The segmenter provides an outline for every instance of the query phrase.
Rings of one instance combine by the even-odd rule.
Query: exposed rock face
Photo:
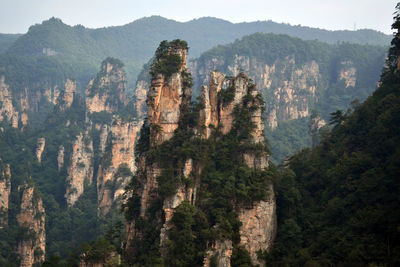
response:
[[[272,247],[276,234],[277,229],[276,206],[274,191],[271,185],[269,197],[267,201],[261,201],[254,203],[252,209],[243,208],[239,211],[239,215],[238,217],[242,224],[240,228],[240,244],[249,251],[253,264],[261,266],[265,266],[265,263],[257,258],[257,252],[260,250],[267,251]]]
[[[10,89],[9,91],[9,87],[5,82],[5,78],[4,76],[0,76],[0,122],[4,120],[5,119],[10,122],[11,122],[13,128],[18,128],[19,113],[13,105],[13,101],[11,93]]]
[[[226,240],[222,242],[220,241],[216,241],[216,242],[212,247],[211,249],[206,252],[206,255],[204,259],[203,266],[204,267],[209,267],[213,266],[212,261],[214,260],[213,264],[216,264],[216,266],[221,267],[231,267],[231,259],[233,246],[232,245],[232,241],[228,240]]]
[[[252,135],[251,143],[256,144],[262,144],[264,140],[263,130],[264,124],[262,119],[261,98],[255,85],[251,85],[247,76],[242,74],[231,80],[227,90],[232,90],[234,97],[227,103],[220,102],[210,99],[217,99],[217,95],[224,83],[224,79],[223,75],[213,71],[210,75],[210,90],[203,85],[200,97],[204,108],[200,113],[200,123],[207,127],[205,133],[206,139],[209,135],[208,126],[212,120],[215,126],[222,124],[222,133],[226,134],[231,130],[233,122],[233,111],[236,105],[240,105],[245,95],[252,96],[251,101],[247,102],[247,108],[252,110],[251,120],[255,126]],[[254,264],[258,264],[263,267],[265,264],[257,259],[257,251],[262,250],[268,250],[271,246],[275,237],[276,229],[276,204],[272,185],[269,190],[270,194],[268,200],[254,203],[252,208],[240,208],[238,217],[242,224],[240,231],[241,243],[249,252]],[[264,169],[268,167],[268,156],[265,151],[258,155],[246,151],[243,155],[243,159],[249,167],[260,169]],[[225,266],[226,258],[230,258],[228,251],[221,248],[213,249],[219,252],[218,256],[216,256],[220,266]],[[205,266],[209,266],[209,261],[210,255],[217,255],[210,249],[205,260]]]
[[[349,60],[345,60],[347,61],[341,61],[340,64],[341,66],[339,76],[339,80],[344,80],[346,89],[347,88],[350,87],[355,87],[356,83],[356,69],[354,66],[353,62]]]
[[[73,103],[76,91],[76,82],[69,79],[68,78],[65,84],[65,88],[64,91],[61,92],[59,97],[57,101],[59,106],[61,110],[65,110],[71,107],[72,103]]]
[[[90,81],[86,90],[86,107],[89,114],[96,112],[100,112],[104,111],[110,113],[118,111],[118,109],[127,104],[127,99],[125,94],[126,84],[126,77],[125,72],[121,63],[113,59],[107,58],[109,59],[104,60],[101,67],[101,71],[95,79]]]
[[[64,146],[61,145],[59,148],[58,153],[57,160],[58,166],[58,170],[60,171],[64,165]]]
[[[5,164],[0,161],[0,230],[3,226],[8,224],[8,212],[11,188],[11,173],[9,164]]]
[[[92,184],[93,174],[93,166],[92,162],[93,158],[93,143],[90,137],[86,134],[81,133],[74,142],[71,155],[70,166],[68,167],[67,188],[65,196],[68,206],[72,206],[83,192],[84,188],[85,180],[88,184]]]
[[[249,73],[264,96],[268,95],[267,118],[268,125],[272,128],[276,128],[279,121],[283,121],[301,118],[309,116],[309,108],[316,99],[316,89],[320,79],[320,73],[318,64],[314,61],[307,62],[300,66],[295,62],[294,57],[287,57],[283,60],[276,60],[272,65],[261,62],[256,59],[243,56],[235,55],[232,63],[227,65],[224,58],[212,58],[201,64],[197,62],[193,62],[190,67],[194,77],[194,84],[198,86],[210,80],[212,74],[214,69],[225,69],[236,76],[241,68]]]
[[[150,126],[151,146],[159,145],[172,137],[184,110],[190,104],[191,96],[191,89],[184,85],[184,81],[186,73],[187,47],[179,46],[169,46],[165,52],[164,56],[178,56],[181,62],[174,73],[169,75],[161,73],[155,73],[153,74],[146,102],[148,106],[148,122]],[[157,178],[161,173],[161,168],[155,163],[149,165],[143,157],[139,159],[138,170],[139,178],[142,182],[143,186],[137,189],[137,194],[140,195],[140,217],[144,217],[148,206],[151,200],[157,196],[156,191],[158,186],[157,182]],[[168,226],[168,222],[172,215],[171,209],[173,209],[183,201],[185,193],[180,192],[164,202],[163,210],[168,220],[165,223],[163,233]],[[127,246],[129,247],[131,241],[136,237],[140,237],[142,234],[135,230],[135,220],[132,220],[127,227]],[[166,58],[155,58],[155,64],[160,64]],[[165,235],[161,234],[161,244],[165,239]]]
[[[143,120],[147,113],[146,98],[147,100],[147,92],[150,85],[149,84],[147,80],[141,80],[137,82],[135,93],[136,105],[137,114],[139,119],[139,120]]]
[[[213,134],[213,128],[219,128],[222,134],[228,134],[234,125],[235,115],[235,108],[250,110],[251,118],[255,128],[251,135],[250,145],[263,145],[264,141],[262,113],[262,98],[256,87],[244,73],[239,73],[235,78],[227,78],[221,73],[214,71],[210,73],[209,87],[203,86],[201,90],[200,99],[202,106],[199,115],[199,124],[194,132],[206,140]],[[174,132],[188,107],[188,99],[190,99],[190,91],[185,88],[183,80],[186,69],[184,65],[168,77],[160,73],[153,73],[147,101],[148,106],[149,140],[150,147],[155,148],[173,137]],[[243,207],[237,206],[238,218],[243,224],[240,229],[241,243],[250,253],[253,263],[263,265],[265,264],[257,259],[257,253],[260,249],[264,251],[270,248],[275,237],[276,227],[276,206],[273,187],[269,187],[270,194],[266,200],[256,202],[250,207]],[[166,248],[171,222],[176,208],[186,200],[194,206],[196,199],[196,193],[201,183],[195,177],[200,177],[204,167],[201,160],[188,158],[180,163],[178,167],[174,166],[174,175],[183,179],[194,178],[193,186],[185,186],[183,181],[176,189],[175,193],[163,198],[161,216],[149,223],[160,225],[160,250],[162,257],[166,252]],[[147,158],[143,156],[138,160],[138,178],[139,188],[135,188],[134,193],[139,199],[140,211],[127,225],[127,231],[128,249],[133,240],[139,240],[144,237],[140,229],[136,227],[136,223],[146,221],[149,203],[158,198],[158,188],[157,177],[161,175],[164,169],[160,167],[159,162],[146,162]],[[219,266],[230,266],[233,245],[231,240],[216,240],[206,252],[204,260],[204,266],[211,266],[215,263]],[[254,152],[247,151],[243,155],[243,161],[252,168],[263,169],[268,167],[269,156],[265,150]],[[186,57],[186,52],[169,48],[168,53]],[[227,88],[222,87],[227,84]]]
[[[108,143],[103,150],[105,154],[103,158],[102,165],[99,172],[97,181],[99,204],[99,214],[103,215],[107,213],[116,199],[123,194],[124,188],[129,180],[130,176],[118,174],[119,167],[126,168],[131,172],[136,172],[135,157],[135,145],[137,134],[140,129],[141,125],[136,122],[125,122],[116,117],[113,121],[108,133]],[[103,131],[108,128],[103,126],[100,140],[101,144],[104,138]]]
[[[151,125],[156,126],[151,128],[151,134],[154,138],[155,144],[160,144],[165,141],[170,139],[173,135],[174,130],[178,127],[179,118],[181,118],[182,108],[184,108],[184,104],[190,103],[191,97],[191,88],[184,88],[183,83],[184,78],[183,74],[186,70],[187,50],[179,47],[177,48],[170,48],[167,53],[170,55],[178,55],[182,60],[178,70],[169,77],[167,75],[159,73],[153,76],[147,98],[148,112],[148,120]]]
[[[27,232],[26,239],[20,240],[18,243],[17,252],[21,260],[20,267],[30,267],[34,264],[43,262],[45,259],[45,246],[46,242],[45,229],[45,212],[42,201],[36,190],[32,187],[26,185],[22,190],[21,208],[20,212],[17,216],[17,221],[19,226],[24,228]]]
[[[325,120],[324,120],[319,116],[315,116],[311,118],[310,132],[311,140],[312,147],[315,147],[319,142],[319,137],[320,129],[324,127],[326,124]]]
[[[41,162],[42,153],[43,153],[45,146],[45,138],[38,138],[37,142],[36,151],[36,157],[39,163]]]

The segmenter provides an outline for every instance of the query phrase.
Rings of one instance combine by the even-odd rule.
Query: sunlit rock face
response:
[[[196,86],[195,90],[200,90],[200,85],[205,83],[213,79],[213,70],[218,69],[225,69],[236,76],[243,70],[252,78],[262,94],[267,101],[267,123],[272,129],[276,128],[280,121],[284,121],[308,117],[310,113],[310,107],[316,100],[316,92],[317,86],[321,79],[320,75],[319,65],[314,61],[307,62],[302,64],[296,64],[294,57],[289,56],[283,59],[277,60],[272,64],[266,64],[256,59],[245,56],[234,55],[232,63],[227,64],[226,59],[219,57],[211,58],[201,62],[192,61],[189,68],[193,75],[195,87]]]
[[[227,134],[234,128],[235,118],[235,110],[239,108],[251,110],[250,120],[254,124],[254,128],[249,139],[249,145],[264,145],[262,110],[263,101],[256,86],[245,73],[239,73],[234,77],[228,77],[217,71],[211,71],[208,86],[201,86],[200,99],[201,107],[199,111],[199,120],[195,130],[196,135],[204,139],[209,139],[218,128],[223,136]],[[149,147],[156,147],[171,139],[188,107],[191,92],[186,88],[184,83],[186,69],[186,65],[178,65],[175,72],[166,75],[162,73],[152,73],[152,79],[147,94],[149,138]],[[239,231],[240,235],[240,243],[249,253],[254,264],[264,265],[266,264],[256,257],[259,250],[265,251],[270,249],[274,240],[276,231],[276,204],[274,190],[271,184],[268,196],[265,200],[256,202],[249,206],[236,206],[238,218],[242,225]],[[138,159],[137,171],[139,187],[134,189],[134,194],[138,197],[137,202],[140,206],[137,214],[127,224],[127,249],[136,240],[141,240],[144,234],[136,225],[146,219],[148,215],[147,211],[151,202],[159,198],[157,178],[162,174],[163,168],[156,162],[146,162],[147,158],[143,156]],[[169,231],[173,225],[171,221],[177,207],[186,201],[194,206],[201,181],[194,179],[193,186],[187,187],[183,183],[177,187],[175,192],[163,199],[159,217],[154,219],[154,223],[160,226],[159,248],[162,258],[167,250]],[[211,266],[211,260],[217,262],[218,266],[231,266],[231,259],[233,248],[232,240],[217,240],[207,249],[204,260],[204,266]],[[183,180],[192,177],[200,177],[205,164],[198,159],[187,158],[174,172]],[[265,151],[255,154],[249,150],[241,155],[244,161],[249,167],[257,169],[267,169],[270,155]],[[174,47],[167,50],[167,55],[178,55],[181,59],[181,64],[186,62],[187,50],[180,48]]]

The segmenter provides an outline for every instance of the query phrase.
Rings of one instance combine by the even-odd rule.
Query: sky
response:
[[[60,18],[65,24],[74,25],[80,24],[90,28],[123,25],[145,16],[157,15],[183,22],[206,16],[221,18],[235,23],[244,22],[272,20],[276,22],[320,28],[332,30],[374,29],[388,34],[392,33],[390,26],[393,20],[393,14],[397,1],[393,0],[195,0],[99,0],[0,0],[0,33],[26,33],[31,25],[37,24],[52,17]]]

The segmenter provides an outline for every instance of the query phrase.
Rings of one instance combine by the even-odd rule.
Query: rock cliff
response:
[[[8,224],[8,213],[10,197],[11,187],[11,173],[9,164],[7,164],[3,163],[0,158],[0,230],[3,226]]]
[[[70,158],[70,166],[68,167],[67,186],[65,196],[68,206],[72,206],[84,191],[85,183],[88,185],[92,183],[93,177],[93,143],[90,137],[87,133],[80,133],[76,138],[73,144],[72,151]]]
[[[9,87],[10,86],[5,83],[5,78],[4,76],[0,76],[0,104],[1,102],[0,109],[0,122],[4,120],[5,119],[10,122],[13,128],[18,128],[19,117],[19,113],[16,108],[13,104],[13,98]]]
[[[320,137],[319,136],[321,128],[323,128],[326,124],[325,120],[324,120],[318,115],[313,115],[315,116],[311,116],[310,133],[311,139],[311,143],[312,147],[315,147],[319,142]]]
[[[198,121],[193,125],[190,103],[191,93],[186,64],[187,49],[185,43],[174,41],[169,43],[161,43],[156,53],[156,57],[151,68],[152,79],[147,97],[148,117],[141,134],[139,142],[137,177],[134,178],[127,193],[130,197],[127,202],[129,220],[127,226],[127,253],[132,255],[136,254],[135,243],[147,238],[143,224],[153,225],[155,231],[160,230],[159,246],[161,257],[169,257],[171,232],[176,230],[175,211],[185,203],[196,206],[199,190],[202,183],[201,179],[205,166],[201,156],[195,154],[196,160],[191,155],[173,160],[165,157],[158,158],[157,153],[163,153],[163,147],[176,148],[182,135],[193,131],[192,139],[196,142],[219,142],[210,140],[242,130],[237,128],[240,121],[248,124],[250,136],[240,141],[243,148],[241,155],[231,155],[232,159],[237,156],[241,156],[241,161],[256,172],[261,172],[268,168],[269,156],[264,144],[262,112],[263,100],[256,87],[245,73],[240,73],[234,77],[227,77],[216,71],[211,72],[209,86],[202,86],[200,94],[200,104]],[[230,266],[233,246],[242,245],[248,252],[254,264],[265,264],[256,256],[259,250],[267,251],[272,245],[276,230],[276,206],[272,184],[265,190],[269,195],[248,205],[233,204],[238,220],[242,225],[239,230],[240,242],[234,245],[233,240],[220,238],[210,243],[204,253],[204,266],[212,266],[216,261],[219,266]],[[154,205],[161,200],[161,209],[157,210]],[[173,71],[167,72],[163,68],[166,64]],[[241,118],[243,112],[248,115],[248,119]],[[164,192],[172,186],[176,188],[172,191]],[[212,227],[218,230],[219,224]],[[135,207],[129,205],[134,202]],[[246,130],[242,135],[247,135]]]
[[[127,99],[125,94],[126,84],[126,77],[122,62],[116,59],[108,58],[102,62],[101,69],[96,78],[90,81],[86,89],[86,108],[88,113],[90,114],[104,111],[110,113],[118,111],[122,107],[127,104]]]
[[[30,267],[36,264],[42,263],[45,259],[46,238],[45,229],[45,212],[42,201],[36,189],[32,186],[26,185],[19,189],[22,193],[20,211],[17,216],[17,220],[18,224],[25,232],[21,239],[18,243],[17,252],[21,260],[20,267]]]
[[[233,63],[226,65],[225,59],[217,58],[211,58],[201,64],[197,62],[191,62],[190,69],[194,77],[194,84],[198,87],[212,78],[207,74],[216,69],[225,69],[234,76],[238,75],[240,69],[249,73],[251,77],[266,99],[268,104],[267,109],[267,123],[272,128],[276,128],[279,121],[283,121],[301,118],[309,116],[309,110],[316,100],[316,91],[320,78],[319,66],[314,60],[300,65],[296,63],[293,56],[287,56],[286,58],[277,60],[272,64],[267,64],[259,60],[245,56],[240,56],[236,54],[233,59]]]
[[[111,207],[112,203],[122,195],[132,173],[136,172],[135,157],[135,149],[136,137],[141,125],[136,122],[126,122],[117,117],[115,117],[109,128],[103,126],[100,141],[100,150],[104,152],[103,160],[99,168],[97,181],[99,205],[99,214],[102,215],[107,214]],[[105,138],[107,143],[103,143]],[[107,137],[103,136],[107,134]]]
[[[39,163],[41,162],[42,154],[44,150],[45,146],[45,138],[38,138],[36,148],[36,157]]]

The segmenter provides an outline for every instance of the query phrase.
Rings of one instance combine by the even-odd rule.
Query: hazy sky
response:
[[[140,1],[134,0],[0,0],[0,33],[25,33],[31,25],[35,24],[54,16],[61,19],[67,24],[72,25],[81,24],[87,27],[94,28],[115,25],[122,25],[145,16],[158,15],[180,21],[186,21],[205,16],[217,17],[234,22],[265,20],[270,20],[287,23],[334,30],[339,29],[348,29],[353,30],[355,25],[357,29],[366,28],[375,29],[389,34],[396,0],[195,0],[144,0]]]

